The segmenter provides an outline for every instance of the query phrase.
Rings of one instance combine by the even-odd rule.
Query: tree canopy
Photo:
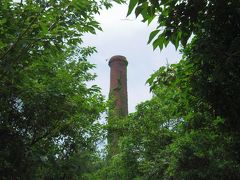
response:
[[[0,4],[0,82],[1,86],[0,91],[0,135],[1,139],[0,148],[0,173],[2,179],[79,179],[92,168],[92,161],[96,155],[96,146],[102,131],[97,120],[104,109],[105,104],[99,88],[95,85],[90,87],[85,84],[96,76],[88,71],[95,67],[86,61],[88,56],[95,52],[95,48],[82,46],[82,34],[87,33],[94,33],[101,28],[93,17],[104,7],[108,8],[112,5],[106,1],[93,1],[89,0],[73,1],[65,0],[61,1],[53,0],[44,1],[34,0],[19,1],[3,0]]]

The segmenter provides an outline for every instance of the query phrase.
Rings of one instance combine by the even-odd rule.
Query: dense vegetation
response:
[[[145,22],[149,23],[156,18],[159,25],[150,35],[149,42],[153,42],[153,48],[162,48],[170,42],[177,48],[181,45],[183,57],[179,63],[166,67],[162,67],[149,78],[148,82],[154,95],[152,99],[137,106],[137,111],[129,116],[124,123],[119,124],[125,131],[121,141],[121,150],[118,155],[118,162],[114,167],[122,170],[118,177],[125,179],[240,179],[240,130],[240,97],[239,93],[240,87],[240,61],[240,2],[236,0],[170,0],[166,1],[130,0],[129,9],[129,14],[135,9],[136,16],[141,15]]]
[[[96,145],[102,137],[104,128],[97,123],[100,113],[104,111],[105,105],[103,98],[96,86],[88,88],[86,82],[95,78],[88,72],[94,66],[87,62],[87,58],[96,49],[81,47],[81,35],[86,32],[95,33],[95,29],[101,29],[93,17],[103,7],[112,6],[106,1],[97,2],[89,0],[73,1],[22,1],[18,3],[7,0],[2,0],[0,4],[0,77],[1,86],[0,93],[0,138],[0,174],[2,179],[138,179],[240,179],[240,76],[240,4],[239,0],[130,0],[128,14],[135,12],[136,16],[142,16],[144,22],[150,23],[156,18],[159,26],[150,34],[149,43],[153,43],[153,48],[162,48],[170,42],[182,50],[183,56],[181,62],[166,67],[162,67],[147,80],[153,94],[153,99],[137,105],[137,111],[119,122],[116,117],[114,127],[123,133],[120,140],[118,153],[112,156],[101,157],[97,154]]]
[[[104,1],[95,2],[90,0],[72,1],[64,0],[60,1],[56,0],[43,1],[35,0],[14,1],[10,0],[1,0],[0,5],[0,81],[1,86],[0,93],[0,140],[0,179],[82,179],[85,173],[93,170],[93,160],[96,156],[96,146],[102,131],[97,120],[104,109],[104,101],[97,86],[87,87],[86,82],[94,79],[95,75],[88,73],[94,66],[87,62],[87,57],[95,52],[95,48],[81,46],[83,33],[94,33],[101,26],[94,20],[94,16],[102,8],[112,6]]]

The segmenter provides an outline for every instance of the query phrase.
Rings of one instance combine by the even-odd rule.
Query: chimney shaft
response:
[[[112,105],[110,108],[108,120],[108,142],[109,148],[108,153],[108,157],[112,157],[114,155],[118,153],[118,140],[119,138],[122,134],[122,130],[118,128],[117,123],[117,121],[121,120],[121,118],[127,116],[128,114],[128,108],[127,87],[127,66],[128,62],[124,56],[121,56],[117,55],[119,56],[114,56],[110,59],[109,63],[110,69],[110,91],[109,96],[112,101]]]
[[[119,116],[127,116],[128,114],[128,106],[127,87],[127,67],[128,63],[125,57],[123,56],[121,56],[117,55],[119,56],[114,56],[110,59],[109,63],[110,69],[111,67],[110,74],[110,96],[112,96],[114,100],[116,114]]]

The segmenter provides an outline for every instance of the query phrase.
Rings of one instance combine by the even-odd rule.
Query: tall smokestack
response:
[[[112,96],[114,98],[115,102],[115,108],[117,115],[122,116],[127,116],[128,114],[128,106],[127,87],[127,67],[128,63],[125,57],[123,56],[118,55],[112,57],[109,62],[110,69],[110,96]]]
[[[114,126],[116,121],[128,115],[128,107],[127,86],[127,67],[128,63],[126,59],[126,57],[118,55],[112,57],[109,62],[110,70],[110,91],[109,96],[113,103],[109,113],[109,117],[108,122],[110,128],[108,130],[108,136],[109,152],[109,156],[111,156],[117,153],[118,149],[118,140],[120,135],[121,137],[121,130],[117,128],[119,127]]]

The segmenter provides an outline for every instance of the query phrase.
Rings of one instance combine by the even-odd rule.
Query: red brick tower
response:
[[[109,117],[108,122],[109,126],[108,133],[109,155],[110,157],[118,152],[118,140],[122,133],[121,134],[121,129],[120,129],[115,125],[117,121],[122,120],[120,119],[128,115],[128,107],[127,86],[127,67],[128,63],[125,57],[123,56],[118,55],[112,57],[109,62],[110,70],[110,91],[109,96],[112,101],[112,106],[109,113]]]
[[[110,93],[113,97],[115,100],[115,107],[118,112],[118,115],[121,116],[127,116],[128,112],[128,106],[127,87],[127,67],[128,63],[125,57],[123,56],[118,55],[112,57],[109,62],[109,65],[111,69],[110,74]]]

